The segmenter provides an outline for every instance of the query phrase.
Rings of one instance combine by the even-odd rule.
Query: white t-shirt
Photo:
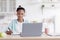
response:
[[[16,26],[16,30],[15,33],[12,34],[20,34],[22,31],[22,24],[24,23],[17,22]]]

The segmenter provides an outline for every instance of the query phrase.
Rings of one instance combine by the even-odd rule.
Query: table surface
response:
[[[4,39],[9,39],[7,40],[12,39],[17,39],[28,40],[34,40],[32,39],[36,40],[40,39],[38,40],[47,39],[57,39],[55,40],[59,39],[60,40],[60,36],[50,36],[44,35],[37,37],[21,37],[17,35],[14,36],[10,35],[5,36],[7,37],[1,38],[0,37],[1,40]]]
[[[39,39],[44,38],[42,39],[47,39],[52,38],[50,39],[56,38],[60,38],[60,36],[45,36],[33,37],[23,37],[17,36],[7,35],[6,37],[0,38],[1,39]]]

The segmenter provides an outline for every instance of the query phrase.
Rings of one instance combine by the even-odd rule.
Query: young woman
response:
[[[9,35],[14,34],[20,34],[22,31],[22,25],[23,23],[27,23],[29,21],[25,20],[24,21],[25,12],[25,8],[24,8],[20,6],[19,6],[16,11],[17,13],[17,19],[15,19],[9,24],[8,29],[8,30],[10,30],[5,32]]]

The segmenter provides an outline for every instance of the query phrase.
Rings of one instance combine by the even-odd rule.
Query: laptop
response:
[[[41,36],[42,32],[42,23],[23,23],[22,30],[21,37],[36,37]]]

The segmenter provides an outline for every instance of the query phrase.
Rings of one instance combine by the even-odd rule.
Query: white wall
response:
[[[25,19],[32,21],[35,20],[33,21],[37,21],[41,22],[42,20],[41,21],[42,17],[41,19],[42,14],[41,7],[41,3],[35,3],[37,4],[33,3],[28,4],[30,3],[26,3],[26,1],[24,0],[20,1],[22,0],[16,0],[16,4],[17,2],[16,6],[17,8],[20,4],[21,5],[26,9],[26,14]]]

